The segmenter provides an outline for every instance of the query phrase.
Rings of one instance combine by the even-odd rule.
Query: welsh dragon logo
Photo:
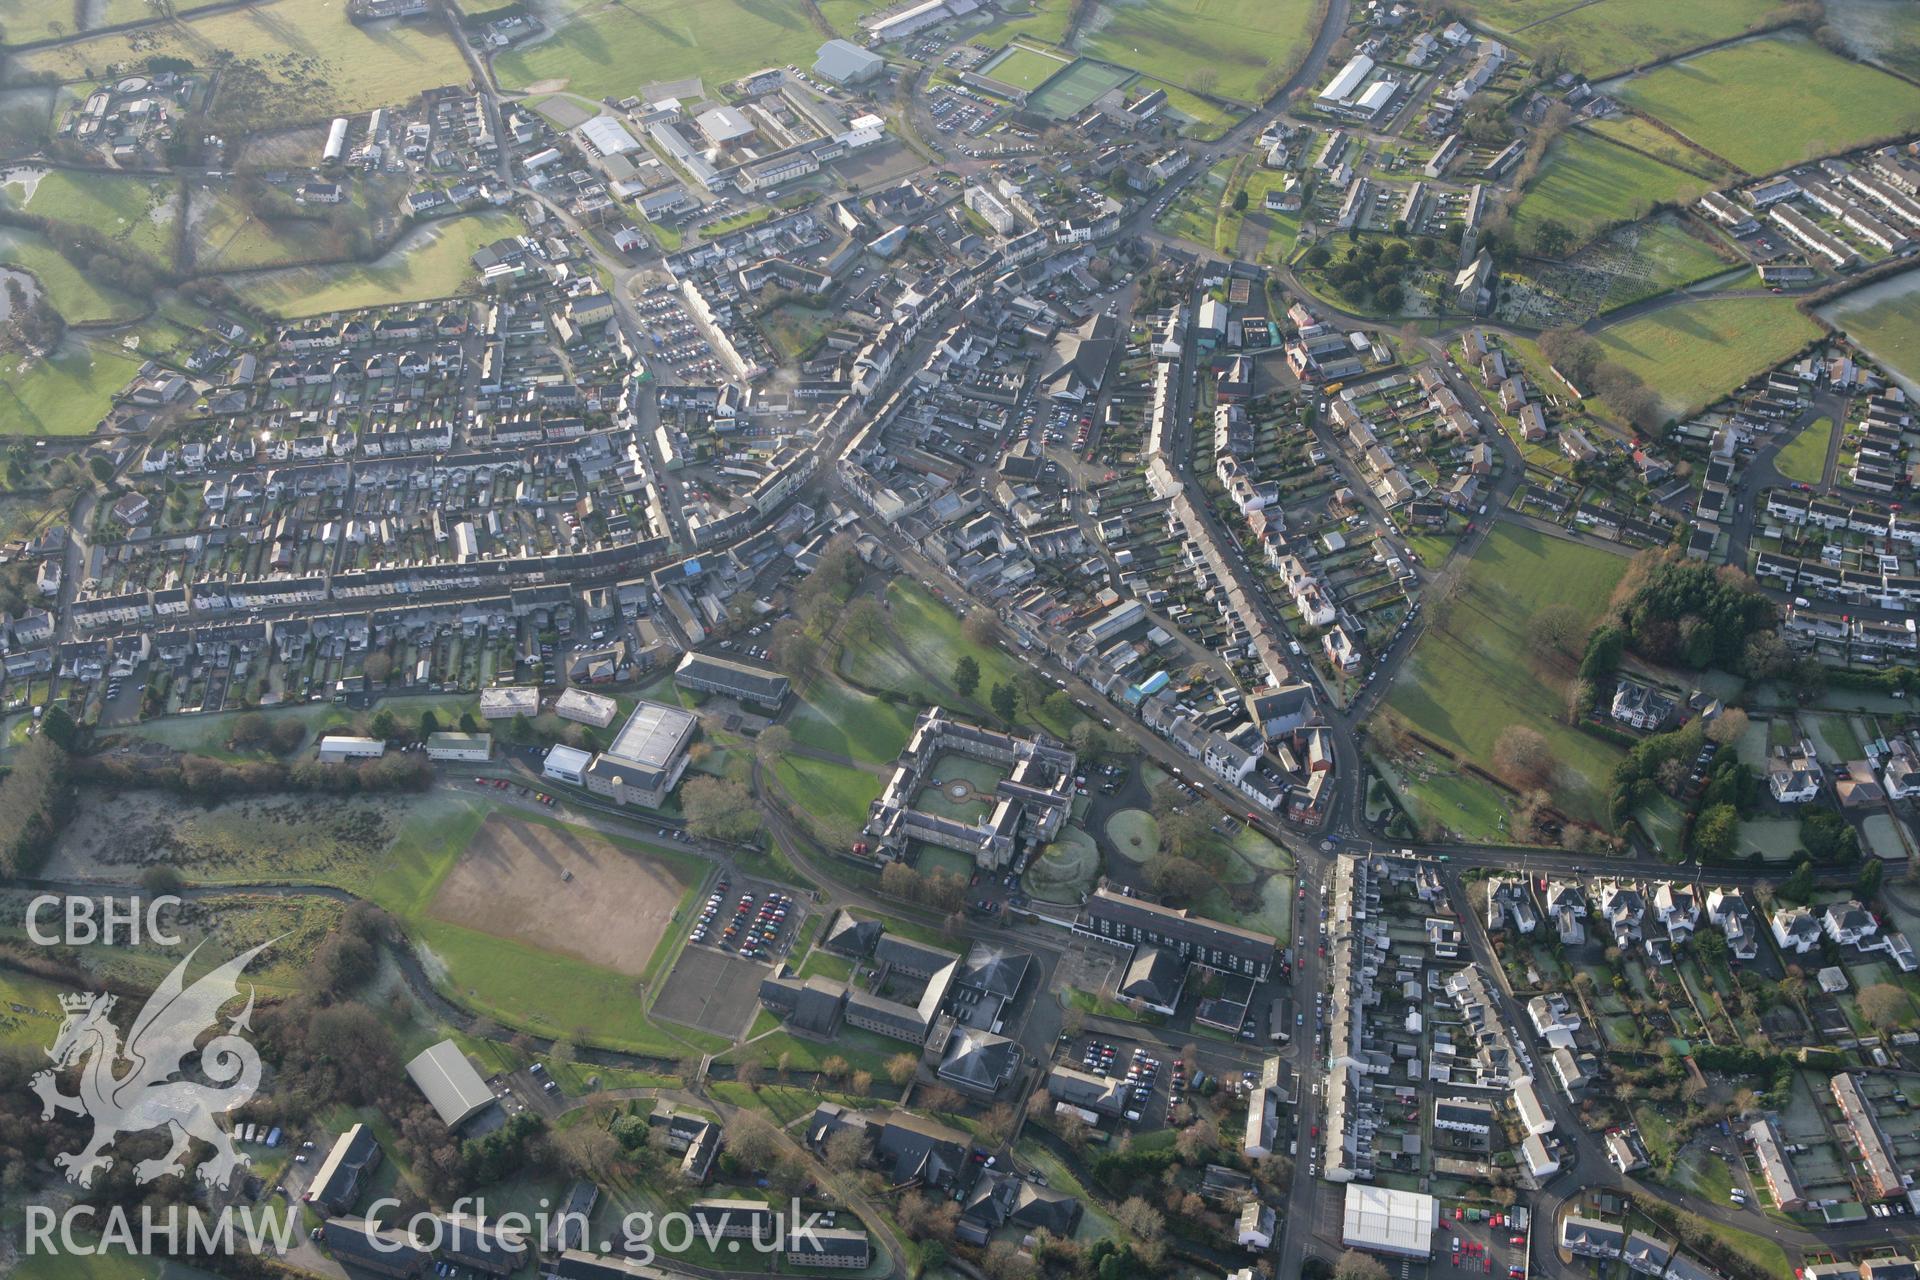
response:
[[[237,1033],[248,1030],[254,999],[250,986],[245,1008],[227,1022],[228,1029],[195,1049],[201,1033],[219,1027],[221,1008],[239,996],[238,977],[268,942],[240,954],[187,987],[184,976],[195,952],[190,952],[159,985],[137,1016],[124,1044],[109,1015],[117,998],[100,992],[62,995],[65,1018],[48,1054],[55,1066],[34,1075],[31,1086],[42,1101],[44,1120],[65,1110],[94,1120],[92,1139],[78,1152],[57,1154],[53,1160],[71,1182],[88,1188],[96,1171],[111,1169],[114,1157],[106,1153],[120,1134],[166,1128],[174,1144],[164,1156],[136,1164],[136,1182],[143,1185],[168,1174],[185,1175],[190,1138],[208,1143],[215,1152],[198,1167],[198,1177],[211,1187],[227,1188],[235,1171],[249,1163],[214,1119],[250,1101],[260,1084],[261,1064],[255,1047]],[[77,1097],[60,1094],[55,1073],[79,1065]],[[198,1070],[210,1083],[175,1078],[186,1069],[183,1060],[198,1052]]]

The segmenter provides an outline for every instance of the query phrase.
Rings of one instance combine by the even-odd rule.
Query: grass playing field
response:
[[[1533,728],[1546,739],[1563,777],[1553,790],[1554,803],[1576,818],[1605,823],[1607,781],[1620,750],[1564,724],[1563,685],[1572,674],[1569,662],[1542,663],[1527,642],[1531,618],[1549,604],[1571,606],[1586,625],[1596,619],[1628,563],[1624,557],[1502,522],[1468,563],[1463,590],[1446,626],[1436,626],[1423,635],[1394,683],[1386,705],[1422,735],[1481,767],[1491,770],[1495,745],[1508,725]],[[1494,796],[1490,784],[1461,774],[1450,784]]]
[[[253,126],[402,103],[427,88],[467,82],[471,75],[450,34],[438,24],[390,21],[355,25],[346,19],[345,5],[308,0],[279,0],[31,51],[12,61],[14,72],[50,74],[64,81],[84,80],[112,64],[141,62],[152,56],[180,57],[202,66],[222,65],[218,112]]]
[[[474,278],[470,255],[487,242],[525,230],[518,217],[505,211],[464,215],[435,222],[411,232],[397,247],[371,264],[300,267],[240,277],[233,283],[237,293],[284,316],[310,315],[375,305],[450,296]]]
[[[982,74],[1018,89],[1033,90],[1067,66],[1069,59],[1028,47],[1015,45],[985,69]]]
[[[1514,211],[1513,220],[1525,244],[1535,226],[1551,218],[1572,231],[1581,244],[1607,224],[1640,218],[1657,202],[1687,202],[1711,188],[1711,183],[1583,130],[1574,130],[1554,144],[1539,174]]]
[[[1244,102],[1262,101],[1294,70],[1312,43],[1317,0],[1104,0],[1081,29],[1075,51],[1131,68],[1187,88]]]
[[[1846,61],[1799,35],[1772,35],[1723,48],[1622,81],[1612,89],[1623,102],[1667,124],[1691,140],[1752,174],[1764,174],[1817,157],[1845,151],[1868,141],[1920,128],[1920,90],[1873,68]]]
[[[1709,404],[1753,376],[1789,357],[1821,332],[1817,325],[1798,311],[1787,297],[1762,297],[1680,302],[1597,331],[1607,358],[1629,368],[1660,396],[1671,413],[1679,414]]]
[[[496,57],[494,69],[504,89],[565,89],[592,98],[628,96],[651,82],[698,76],[711,93],[724,83],[764,67],[789,64],[811,67],[822,38],[800,5],[755,3],[751,0],[561,0],[547,9],[557,27],[550,36]],[[845,28],[871,5],[837,5],[834,26]]]
[[[1820,312],[1822,318],[1844,330],[1856,343],[1908,380],[1909,384],[1920,383],[1920,271],[1912,271],[1846,295]]]

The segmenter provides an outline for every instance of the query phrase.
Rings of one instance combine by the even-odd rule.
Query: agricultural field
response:
[[[1537,178],[1514,209],[1513,222],[1524,243],[1531,244],[1533,231],[1546,220],[1555,220],[1573,233],[1575,243],[1585,243],[1608,224],[1642,218],[1656,202],[1684,203],[1711,189],[1712,183],[1579,128],[1554,143]]]
[[[1822,319],[1844,331],[1851,339],[1905,380],[1910,388],[1920,387],[1920,270],[1873,284],[1847,295],[1819,311]]]
[[[552,35],[497,56],[493,64],[502,88],[550,92],[564,89],[589,98],[622,98],[653,82],[699,76],[709,92],[742,75],[770,65],[811,65],[822,38],[800,5],[765,5],[743,0],[641,0],[637,3],[618,3],[613,0],[561,0],[544,11],[555,27]],[[837,25],[875,5],[840,5]]]
[[[1911,78],[1920,78],[1920,28],[1914,24],[1912,8],[1902,0],[1823,0],[1824,15],[1829,26],[1857,56],[1885,65]]]
[[[1777,468],[1786,479],[1812,484],[1819,484],[1824,478],[1825,464],[1834,432],[1834,424],[1831,418],[1821,417],[1790,441],[1781,450],[1774,461]]]
[[[50,358],[31,358],[12,352],[0,355],[0,422],[6,422],[9,434],[76,435],[92,433],[111,407],[113,396],[135,375],[143,360],[108,338],[87,339],[69,331]]]
[[[519,219],[508,212],[491,212],[444,219],[412,231],[393,249],[373,263],[300,267],[257,273],[233,281],[237,293],[283,316],[310,315],[355,308],[454,295],[473,278],[471,255],[487,242],[525,230]]]
[[[1498,525],[1467,566],[1461,598],[1451,607],[1449,623],[1435,624],[1423,635],[1396,680],[1385,705],[1413,730],[1483,769],[1492,769],[1495,744],[1508,725],[1526,726],[1544,736],[1562,775],[1553,792],[1555,803],[1573,818],[1605,824],[1607,782],[1620,750],[1564,724],[1562,689],[1573,674],[1573,659],[1542,659],[1527,641],[1532,617],[1549,604],[1573,607],[1584,627],[1596,620],[1628,563],[1624,557],[1505,523]],[[1444,783],[1484,794],[1493,791],[1486,781],[1461,772]],[[1488,813],[1471,800],[1456,798],[1462,809]]]
[[[437,24],[389,21],[357,25],[346,21],[344,5],[279,0],[31,51],[11,61],[15,73],[49,75],[63,81],[80,81],[117,65],[129,65],[156,56],[183,58],[197,65],[209,65],[216,54],[227,55],[221,70],[219,118],[249,129],[336,113],[350,113],[405,102],[426,88],[467,82],[471,75],[451,36]]]
[[[1313,40],[1316,0],[1103,0],[1081,27],[1074,51],[1146,73],[1188,89],[1249,103],[1264,100],[1304,57]]]
[[[1619,144],[1644,153],[1668,165],[1706,179],[1717,187],[1727,185],[1737,178],[1737,172],[1722,161],[1673,137],[1642,116],[1618,115],[1608,118],[1583,121],[1581,128]]]
[[[1790,298],[1760,297],[1680,302],[1599,330],[1595,336],[1604,349],[1604,357],[1630,369],[1661,397],[1670,412],[1678,414],[1712,403],[1751,377],[1787,359],[1821,332],[1816,324],[1796,310]]]
[[[1800,36],[1772,35],[1723,48],[1620,81],[1608,88],[1624,103],[1661,121],[1697,144],[1749,173],[1763,174],[1920,127],[1920,89],[1875,69],[1847,61]]]
[[[1600,0],[1584,5],[1558,0],[1474,0],[1467,6],[1476,17],[1526,51],[1534,52],[1550,46],[1565,52],[1570,65],[1588,76],[1635,66],[1741,34],[1773,15],[1779,6],[1772,0],[1692,0],[1680,5],[1661,0]]]
[[[12,227],[0,227],[0,263],[32,273],[56,310],[71,323],[79,323],[131,319],[141,313],[140,300],[94,283],[55,249],[40,233]]]
[[[39,216],[93,228],[162,265],[171,263],[179,208],[178,191],[175,183],[130,175],[58,169],[28,172],[0,188],[0,196],[7,204]]]

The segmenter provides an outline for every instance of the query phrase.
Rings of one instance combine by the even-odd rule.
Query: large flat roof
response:
[[[697,722],[695,716],[681,708],[642,699],[618,732],[604,756],[648,770],[665,771],[690,739]]]
[[[1433,1234],[1438,1224],[1438,1206],[1434,1196],[1357,1183],[1347,1183],[1343,1227],[1343,1243],[1356,1248],[1424,1258],[1431,1256]]]

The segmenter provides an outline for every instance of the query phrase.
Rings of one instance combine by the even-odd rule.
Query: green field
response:
[[[1575,130],[1553,144],[1537,178],[1516,207],[1512,218],[1524,244],[1530,244],[1530,226],[1549,219],[1556,220],[1573,232],[1577,243],[1584,243],[1607,224],[1643,218],[1654,203],[1686,203],[1711,188],[1709,182],[1582,130]]]
[[[1752,376],[1784,361],[1822,331],[1784,296],[1680,302],[1597,331],[1606,358],[1630,369],[1662,397],[1668,410],[1677,415],[1714,402]]]
[[[1920,127],[1920,90],[1873,68],[1850,62],[1799,36],[1775,35],[1730,46],[1626,80],[1612,89],[1625,104],[1662,121],[1704,148],[1753,174],[1763,174]]]
[[[1067,66],[1069,59],[1022,46],[1012,46],[1005,55],[990,65],[982,74],[1018,89],[1033,90]]]
[[[54,308],[71,323],[79,323],[126,319],[139,315],[142,308],[138,299],[98,285],[84,275],[37,232],[0,226],[0,261],[8,266],[28,271],[38,280]]]
[[[1244,102],[1264,101],[1303,59],[1315,35],[1316,0],[1104,0],[1084,26],[1075,51],[1146,73],[1186,88]]]
[[[412,232],[400,245],[373,263],[289,268],[237,278],[232,284],[240,295],[283,316],[314,315],[335,311],[454,295],[475,277],[470,259],[474,250],[495,239],[524,231],[519,217],[502,211],[447,218]]]
[[[1584,120],[1580,128],[1649,155],[1664,163],[1707,179],[1719,187],[1731,182],[1737,177],[1736,171],[1723,162],[1676,138],[1642,116],[1618,115],[1609,118]]]
[[[1564,51],[1571,66],[1590,75],[1637,65],[1740,34],[1772,15],[1779,6],[1772,0],[1687,0],[1682,4],[1663,0],[1604,0],[1584,5],[1563,0],[1474,0],[1464,8],[1529,53],[1551,47]]]
[[[1825,21],[1860,55],[1901,72],[1911,78],[1920,78],[1920,27],[1914,23],[1912,6],[1904,0],[1823,0]]]
[[[1620,750],[1565,725],[1562,686],[1572,671],[1541,670],[1528,645],[1529,620],[1548,604],[1572,606],[1588,624],[1597,617],[1628,563],[1624,557],[1501,522],[1468,564],[1460,600],[1453,606],[1449,624],[1425,632],[1395,682],[1386,704],[1423,736],[1490,770],[1495,744],[1508,725],[1524,725],[1546,738],[1564,776],[1553,792],[1555,803],[1574,818],[1605,824],[1606,786]],[[1491,793],[1485,782],[1459,774],[1457,786]]]
[[[1820,312],[1822,318],[1841,329],[1860,346],[1907,380],[1909,385],[1920,384],[1920,272],[1910,272],[1846,295]]]
[[[815,816],[857,828],[865,824],[869,807],[882,789],[882,779],[861,769],[794,755],[777,763],[775,772],[781,785],[796,805]]]
[[[6,203],[43,217],[91,227],[163,265],[172,261],[175,225],[179,204],[176,184],[130,175],[57,169],[44,172],[32,185],[29,197],[24,183],[12,183],[0,189]]]
[[[1833,436],[1834,424],[1830,418],[1820,417],[1785,446],[1776,457],[1776,467],[1787,479],[1818,485],[1824,478],[1825,463]]]
[[[326,256],[316,232],[324,230],[324,224],[300,219],[268,219],[255,216],[242,202],[223,189],[213,188],[195,193],[193,205],[192,264],[195,269],[219,272],[285,266],[314,261]]]
[[[635,95],[647,83],[699,76],[710,94],[724,83],[764,67],[787,64],[811,67],[822,37],[799,4],[763,4],[748,0],[561,0],[544,11],[556,28],[551,36],[496,56],[493,66],[503,89],[566,90],[592,98]],[[837,26],[873,5],[841,5]]]
[[[915,713],[824,676],[816,680],[803,694],[803,703],[787,721],[796,743],[875,764],[893,761],[912,732]]]
[[[178,57],[206,67],[221,55],[220,116],[259,125],[404,103],[424,89],[470,81],[471,73],[446,29],[436,23],[388,21],[361,25],[348,22],[344,6],[304,0],[281,0],[36,50],[14,59],[14,73],[49,74],[63,81],[87,80],[112,65],[140,63],[152,56]]]
[[[0,354],[0,435],[76,435],[92,433],[110,408],[113,396],[138,372],[142,358],[106,338],[87,340],[70,331],[50,358],[29,358],[13,352]]]

